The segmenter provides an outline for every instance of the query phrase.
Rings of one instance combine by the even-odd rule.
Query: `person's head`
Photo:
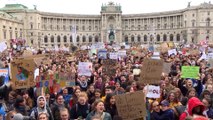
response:
[[[113,88],[110,86],[109,86],[105,88],[105,95],[110,94],[108,93],[113,93]]]
[[[131,93],[136,91],[134,89],[133,86],[127,86],[126,91],[127,93]]]
[[[68,89],[66,88],[63,89],[63,94],[66,95],[68,94]]]
[[[169,102],[167,100],[163,100],[161,103],[162,111],[165,111],[169,109]]]
[[[22,91],[22,95],[25,100],[29,98],[29,95],[27,90],[23,90],[25,91]]]
[[[80,79],[82,82],[86,82],[86,76],[81,76]]]
[[[90,91],[88,92],[94,93],[95,91],[94,85],[90,85],[88,90]]]
[[[104,102],[100,99],[98,100],[96,100],[93,104],[93,105],[95,112],[99,113],[103,113],[105,108],[104,107]]]
[[[86,93],[85,92],[81,92],[78,97],[78,100],[79,104],[84,105],[85,105],[88,99],[88,97]]]
[[[151,105],[152,110],[156,112],[160,112],[160,106],[158,101],[153,101]]]
[[[204,98],[203,97],[202,102],[205,106],[206,108],[210,108],[212,104],[212,102],[211,98]]]
[[[182,96],[182,93],[180,89],[178,88],[176,88],[174,89],[176,97],[178,97],[178,98]]]
[[[189,98],[194,97],[196,97],[196,90],[194,88],[190,88],[187,93],[187,97]]]
[[[213,93],[213,85],[211,84],[207,84],[206,89],[207,90],[211,93]]]
[[[99,89],[95,89],[95,96],[96,98],[100,98],[101,96],[101,90]]]
[[[211,94],[208,90],[204,90],[201,95],[201,98],[208,98],[206,99],[210,98],[210,94]]]
[[[108,93],[105,100],[105,104],[108,106],[115,105],[115,94],[111,93],[109,95]]]
[[[67,108],[63,108],[61,109],[60,110],[60,116],[61,120],[69,120],[69,112]]]
[[[74,95],[77,97],[80,95],[81,91],[81,89],[80,88],[76,88],[74,91]]]
[[[39,96],[37,99],[37,107],[42,108],[46,107],[46,100],[44,96]]]
[[[121,83],[117,82],[115,84],[116,89],[120,88],[120,84]]]
[[[8,96],[9,100],[9,102],[15,102],[16,96],[17,98],[17,93],[14,91],[10,91]]]
[[[21,106],[25,106],[25,102],[23,97],[22,96],[18,96],[16,99],[14,106],[17,107]]]
[[[39,113],[38,118],[38,120],[48,120],[48,116],[47,113]]]
[[[64,103],[64,99],[62,94],[57,94],[56,97],[56,101],[59,105],[63,105]]]
[[[188,107],[187,112],[188,110],[189,115],[192,115],[190,116],[197,114],[198,115],[202,115],[202,113],[205,109],[205,107],[203,103],[196,97],[191,97],[188,101]]]
[[[186,87],[188,88],[192,88],[193,86],[193,81],[190,79],[189,78],[186,82]]]

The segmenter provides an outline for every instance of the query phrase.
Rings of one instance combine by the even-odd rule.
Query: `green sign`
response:
[[[191,66],[182,66],[181,70],[182,76],[181,74],[181,78],[191,78],[198,79],[199,77],[199,70],[200,68],[199,67]]]

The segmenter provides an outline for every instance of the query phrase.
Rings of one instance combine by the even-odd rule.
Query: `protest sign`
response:
[[[171,49],[173,50],[168,50],[168,54],[169,56],[172,55],[177,55],[177,53],[176,49]]]
[[[213,59],[209,59],[208,62],[209,63],[209,67],[213,67]]]
[[[140,78],[141,78],[140,80],[144,83],[151,83],[151,84],[155,83],[159,83],[160,79],[161,81],[161,76],[163,68],[163,61],[161,60],[149,59],[145,59],[143,65],[142,69],[141,70],[141,74]]]
[[[75,86],[75,75],[70,74],[72,73],[64,72],[66,73],[62,72],[64,73],[60,72],[58,75],[58,79],[60,84],[60,87],[70,87]]]
[[[148,90],[146,97],[151,98],[160,98],[160,93],[161,95],[160,90],[160,86],[158,86],[148,85],[144,88]]]
[[[208,58],[209,59],[213,59],[213,53],[208,53],[207,59]]]
[[[12,80],[14,84],[14,88],[17,89],[26,88],[30,87],[34,85],[34,74],[35,64],[33,60],[34,59],[18,59],[16,60],[15,60],[11,62],[11,66]]]
[[[126,57],[127,55],[126,54],[126,50],[119,50],[118,52],[118,56],[122,58],[122,57]]]
[[[1,42],[0,45],[0,52],[2,52],[7,49],[7,46],[5,42]]]
[[[133,69],[133,75],[140,75],[141,71],[140,69]]]
[[[146,104],[144,100],[144,93],[141,91],[137,91],[137,92],[125,94],[119,95],[118,94],[115,98],[116,100],[116,104],[119,116],[121,116],[123,120],[129,120],[138,119],[142,118],[146,116],[146,109],[145,104]]]
[[[199,69],[201,68],[194,66],[182,66],[181,69],[181,74],[182,72],[181,78],[191,78],[198,79],[199,77]]]
[[[154,59],[158,59],[159,61],[160,57],[160,53],[158,52],[154,52],[152,57],[150,58]]]
[[[0,87],[5,84],[9,82],[9,71],[6,67],[5,69],[0,69],[0,78],[1,76],[0,83]]]
[[[92,67],[92,63],[88,62],[79,62],[78,67],[78,75],[83,76],[91,76]]]
[[[163,66],[163,72],[169,74],[171,67],[171,63],[165,63],[164,61]]]
[[[110,52],[109,54],[109,58],[112,59],[116,59],[117,61],[118,57],[118,54],[115,52]]]
[[[189,50],[189,54],[192,55],[199,55],[200,54],[199,50],[193,49],[194,50]]]
[[[33,52],[29,50],[24,50],[23,54],[23,58],[24,57],[32,56],[33,54]]]
[[[105,49],[101,49],[103,50],[98,50],[98,58],[101,59],[107,59],[107,50]]]

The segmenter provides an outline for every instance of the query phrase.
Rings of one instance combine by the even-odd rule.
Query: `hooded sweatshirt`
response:
[[[36,119],[37,119],[38,115],[41,113],[47,113],[48,117],[50,118],[51,117],[51,113],[50,110],[48,111],[49,108],[47,108],[46,100],[44,96],[39,96],[37,99],[37,107],[33,108],[33,109],[30,115],[31,116]],[[44,100],[44,107],[43,108],[39,107],[39,99],[40,99],[43,98]]]
[[[198,106],[201,106],[201,112],[202,114],[205,109],[205,106],[204,105],[198,98],[194,97],[193,97],[189,99],[188,103],[188,107],[186,111],[182,113],[179,119],[180,120],[185,120],[186,117],[190,115],[191,116],[193,116],[194,113],[192,113],[193,109]]]

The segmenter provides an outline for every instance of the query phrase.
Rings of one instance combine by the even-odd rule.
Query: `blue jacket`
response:
[[[174,111],[171,109],[169,109],[165,111],[160,111],[159,113],[155,112],[152,112],[151,115],[151,120],[174,120],[175,119],[174,115]]]

